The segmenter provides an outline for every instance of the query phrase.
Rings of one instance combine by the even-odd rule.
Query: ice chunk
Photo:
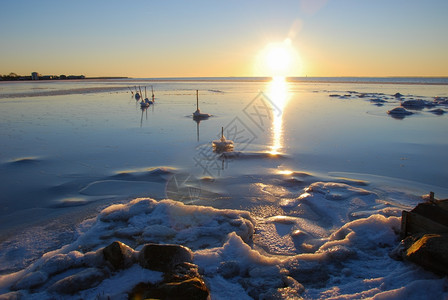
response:
[[[403,117],[408,115],[412,115],[414,113],[412,112],[411,112],[402,107],[397,107],[391,110],[387,111],[388,114],[392,116],[398,116]]]
[[[401,224],[401,218],[397,217],[389,217],[387,218],[381,215],[373,215],[364,219],[360,219],[347,223],[331,235],[330,241],[322,246],[319,250],[324,250],[335,244],[348,244],[359,249],[367,250],[375,250],[379,247],[383,248],[388,246],[390,247],[396,243]],[[336,243],[332,243],[331,241],[336,241]]]
[[[310,192],[319,193],[324,195],[326,199],[333,200],[343,200],[355,196],[361,196],[373,194],[373,193],[364,189],[359,188],[355,187],[342,183],[326,182],[328,183],[322,182],[315,182],[309,186],[306,190],[309,194]]]

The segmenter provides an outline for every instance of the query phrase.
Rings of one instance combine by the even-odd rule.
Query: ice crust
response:
[[[96,218],[84,221],[79,227],[77,240],[54,251],[48,252],[26,268],[15,273],[0,275],[0,293],[8,297],[21,296],[27,299],[57,298],[72,299],[83,298],[87,299],[98,298],[126,299],[128,292],[140,281],[153,282],[161,280],[162,273],[143,269],[138,264],[118,272],[102,268],[104,261],[101,249],[118,239],[136,250],[128,255],[136,255],[145,243],[160,243],[181,244],[193,249],[194,259],[210,290],[213,299],[227,299],[231,297],[239,299],[291,299],[303,297],[309,299],[353,299],[374,297],[375,299],[420,298],[442,299],[448,296],[446,279],[425,271],[413,264],[394,260],[387,255],[399,243],[400,209],[385,205],[377,194],[369,190],[365,183],[362,187],[338,182],[314,182],[305,187],[299,194],[293,197],[282,187],[273,185],[257,185],[267,197],[282,199],[279,204],[283,214],[252,215],[249,211],[216,208],[186,204],[168,199],[157,201],[150,198],[137,198],[127,203],[111,205],[102,210]],[[65,286],[82,285],[93,281],[94,285],[72,295],[59,293]]]

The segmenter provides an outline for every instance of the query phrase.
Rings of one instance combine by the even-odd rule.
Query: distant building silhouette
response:
[[[30,75],[26,76],[22,76],[18,75],[15,73],[11,73],[8,75],[0,75],[0,80],[10,81],[21,80],[58,80],[63,79],[61,80],[72,79],[85,79],[87,78],[83,75],[59,75],[61,76],[55,75],[42,75],[37,72],[32,72]]]

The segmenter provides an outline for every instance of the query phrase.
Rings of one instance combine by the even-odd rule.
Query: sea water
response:
[[[108,245],[101,238],[105,233],[94,225],[102,222],[96,217],[101,209],[120,203],[114,210],[123,215],[133,198],[148,197],[158,200],[169,198],[179,203],[178,213],[201,215],[206,219],[220,219],[227,209],[238,210],[240,218],[246,220],[236,232],[187,218],[180,218],[195,231],[186,231],[170,240],[165,236],[151,237],[145,225],[140,229],[147,242],[180,242],[192,248],[214,297],[223,299],[232,295],[262,297],[253,290],[257,283],[266,285],[265,297],[279,286],[269,278],[281,279],[285,272],[305,287],[305,292],[296,285],[280,292],[287,298],[297,295],[310,298],[329,297],[356,297],[412,295],[423,285],[433,286],[435,295],[442,295],[446,283],[412,265],[391,260],[387,254],[398,244],[399,219],[402,209],[410,209],[421,201],[421,195],[434,191],[439,199],[448,196],[447,115],[432,113],[436,107],[448,112],[447,105],[416,107],[409,110],[414,114],[404,117],[392,117],[387,112],[406,100],[422,99],[430,103],[448,96],[448,88],[444,79],[330,79],[256,80],[248,78],[96,80],[0,83],[0,191],[1,273],[5,274],[32,267],[43,253],[53,250],[65,255],[89,239],[90,251]],[[225,261],[237,261],[243,274],[230,279],[212,275]],[[226,138],[234,140],[235,152],[223,155],[212,151],[211,141],[221,138],[222,129]],[[155,104],[143,110],[134,96],[138,90],[144,95],[149,96],[154,88]],[[193,120],[192,114],[196,109],[196,89],[200,111],[213,116],[205,120]],[[136,212],[134,218],[152,219],[163,218],[165,213],[142,215]],[[109,289],[105,283],[84,295],[97,295]],[[4,276],[2,288],[5,294],[11,287]],[[251,239],[243,234],[252,227],[256,233]],[[209,230],[220,232],[222,236],[206,237]],[[198,243],[184,237],[189,234],[197,238]],[[207,211],[204,207],[213,207],[216,211]],[[109,295],[120,295],[120,290]]]

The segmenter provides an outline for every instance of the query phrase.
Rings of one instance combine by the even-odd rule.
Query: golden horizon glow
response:
[[[349,1],[307,0],[288,2],[269,1],[259,5],[244,1],[235,9],[234,3],[222,1],[218,4],[204,1],[135,1],[131,3],[120,1],[107,7],[100,1],[33,1],[20,1],[3,1],[0,22],[5,30],[1,30],[2,52],[0,58],[1,74],[6,75],[12,72],[24,76],[36,71],[44,75],[83,75],[87,77],[120,76],[136,78],[185,77],[269,77],[275,76],[298,77],[385,77],[389,76],[410,77],[446,77],[448,68],[446,30],[448,24],[446,0],[415,1],[412,5],[403,5],[398,1],[363,1],[355,6]],[[198,12],[193,20],[187,10]],[[379,22],[377,17],[391,22]]]
[[[273,155],[277,155],[284,148],[283,131],[283,114],[289,100],[288,89],[288,84],[285,77],[279,76],[275,76],[269,84],[268,89],[268,94],[271,100],[280,111],[280,114],[276,113],[273,114],[271,130],[272,134],[272,145],[270,146],[269,153]]]

